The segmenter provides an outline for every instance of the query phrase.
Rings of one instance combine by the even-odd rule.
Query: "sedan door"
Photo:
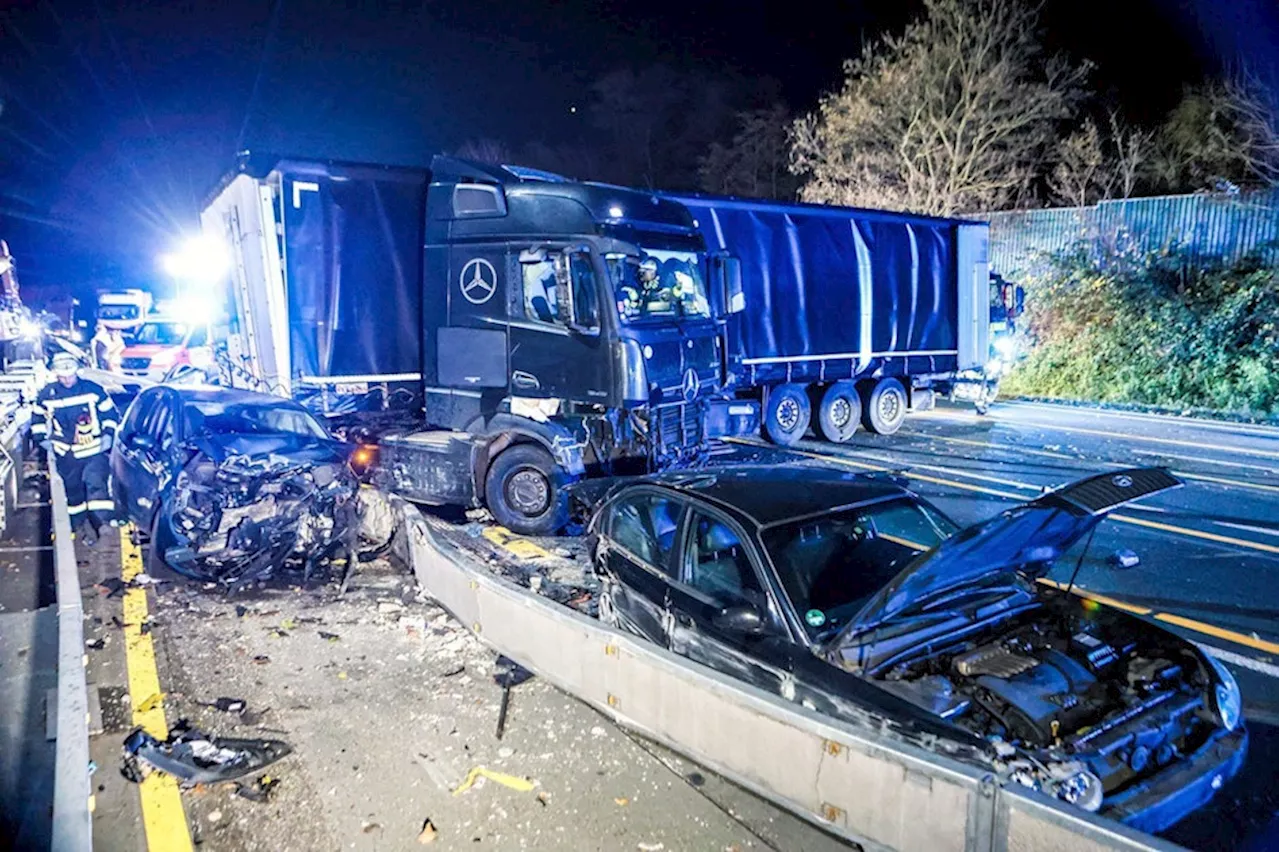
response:
[[[604,577],[604,594],[602,598],[602,618],[664,647],[668,645],[667,626],[671,581],[676,574],[675,548],[685,503],[674,495],[657,489],[637,489],[616,500],[609,508],[597,553],[597,563]]]
[[[137,501],[140,489],[144,489],[149,476],[143,468],[146,461],[145,445],[153,442],[145,430],[145,425],[154,407],[161,402],[163,390],[151,389],[140,394],[128,408],[113,445],[111,459],[113,496],[119,505],[131,519],[137,521],[150,512],[143,512]]]
[[[762,567],[745,531],[727,517],[703,508],[692,509],[685,523],[679,581],[671,586],[670,648],[675,652],[738,679],[787,698],[793,698],[791,657],[802,649],[793,642],[782,620],[781,611],[763,581]]]

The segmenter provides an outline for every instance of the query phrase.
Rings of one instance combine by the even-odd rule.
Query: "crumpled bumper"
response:
[[[1206,743],[1188,758],[1177,762],[1155,776],[1107,800],[1102,813],[1131,827],[1149,833],[1157,833],[1170,827],[1208,802],[1239,770],[1247,752],[1247,733],[1242,724],[1237,730],[1224,733]]]

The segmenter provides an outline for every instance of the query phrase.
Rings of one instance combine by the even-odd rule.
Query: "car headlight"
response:
[[[1225,730],[1234,730],[1240,722],[1242,703],[1240,690],[1234,677],[1221,662],[1212,656],[1205,654],[1217,676],[1217,680],[1212,689],[1215,707]]]

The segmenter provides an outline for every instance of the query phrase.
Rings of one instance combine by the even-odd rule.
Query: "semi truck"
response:
[[[723,396],[726,362],[725,321],[711,307],[725,304],[726,266],[711,257],[687,207],[649,192],[568,180],[544,172],[438,156],[425,169],[281,158],[242,158],[237,169],[220,183],[202,211],[202,231],[225,242],[232,258],[229,337],[220,359],[230,384],[289,396],[350,423],[377,424],[374,482],[415,502],[486,506],[500,523],[519,532],[539,535],[560,528],[567,518],[566,485],[583,477],[693,463],[705,458],[718,438],[759,429],[759,405]]]
[[[930,409],[938,395],[974,400],[984,410],[998,380],[998,368],[990,359],[990,296],[987,261],[988,227],[986,223],[802,203],[785,203],[696,195],[667,195],[691,210],[716,262],[726,268],[727,328],[727,390],[739,399],[761,402],[764,433],[777,444],[792,446],[809,431],[832,442],[847,442],[861,424],[879,435],[896,433],[909,410]]]

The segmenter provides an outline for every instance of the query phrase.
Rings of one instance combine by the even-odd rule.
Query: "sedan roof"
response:
[[[699,471],[679,471],[647,477],[644,481],[705,498],[732,508],[745,519],[763,527],[793,519],[816,515],[838,507],[874,502],[911,493],[904,485],[888,475],[846,472],[837,469],[811,466],[761,466],[714,467]]]

